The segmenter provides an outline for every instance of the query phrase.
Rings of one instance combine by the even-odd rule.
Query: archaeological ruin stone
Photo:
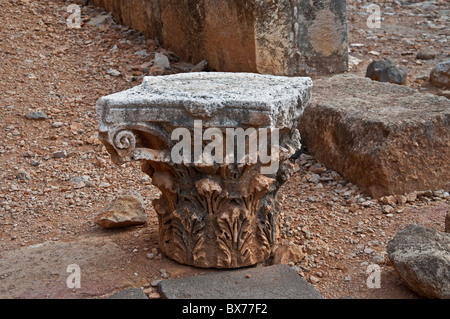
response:
[[[386,82],[396,84],[403,84],[406,82],[407,74],[406,69],[401,67],[397,67],[391,60],[386,59],[378,61],[372,61],[367,68],[366,73],[366,77],[376,81],[382,82]]]
[[[439,63],[434,67],[430,73],[430,82],[435,86],[440,87],[446,89],[450,89],[450,60],[449,60]]]
[[[329,74],[345,72],[348,68],[348,62],[346,0],[334,0],[252,1],[221,0],[217,1],[200,0],[186,1],[156,0],[91,0],[92,4],[100,6],[113,13],[119,22],[142,32],[151,40],[157,38],[163,47],[176,53],[185,61],[196,64],[203,60],[207,60],[211,70],[230,72],[252,72],[279,75],[298,75]]]
[[[437,298],[450,299],[450,234],[426,227],[412,224],[406,227],[397,233],[395,237],[388,243],[387,249],[388,255],[396,270],[402,279],[413,291],[422,296],[430,298]]]
[[[410,88],[398,85],[373,81],[367,78],[348,74],[315,80],[311,103],[306,107],[299,126],[302,142],[315,158],[329,169],[336,171],[348,180],[361,187],[366,194],[374,198],[389,195],[410,193],[416,191],[450,189],[450,172],[448,159],[450,155],[450,104],[446,98],[419,92]]]
[[[110,201],[106,206],[96,217],[94,221],[99,226],[110,229],[119,228],[145,224],[147,221],[147,215],[145,211],[145,206],[142,198],[139,193],[119,196]]]
[[[305,107],[308,103],[312,87],[312,79],[303,77],[286,77],[245,73],[210,73],[198,72],[156,77],[146,77],[142,84],[131,89],[101,98],[97,104],[99,124],[99,136],[115,163],[120,164],[126,161],[142,161],[142,171],[152,177],[152,183],[160,189],[162,196],[152,202],[159,219],[160,250],[169,257],[181,263],[202,267],[233,268],[253,265],[269,258],[277,241],[279,208],[276,199],[277,190],[293,173],[293,167],[289,159],[301,146],[297,125]]]

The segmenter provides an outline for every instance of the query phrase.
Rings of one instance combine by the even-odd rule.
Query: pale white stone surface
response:
[[[192,119],[203,119],[205,125],[220,127],[239,127],[243,125],[284,128],[292,126],[292,121],[300,117],[311,96],[312,80],[307,77],[288,77],[256,74],[250,73],[214,73],[201,72],[197,73],[187,73],[156,77],[146,77],[142,84],[131,89],[104,97],[99,100],[97,107],[100,118],[100,131],[105,123],[156,122],[169,122],[176,126],[192,126]]]

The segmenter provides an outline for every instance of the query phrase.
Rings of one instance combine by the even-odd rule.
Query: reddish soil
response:
[[[158,229],[156,213],[151,205],[151,200],[159,196],[159,192],[141,171],[137,163],[114,166],[105,149],[96,138],[97,126],[95,103],[101,96],[127,89],[140,83],[148,68],[153,50],[168,53],[129,28],[113,23],[97,26],[88,23],[102,11],[90,6],[82,6],[83,22],[80,29],[70,29],[66,24],[68,2],[54,0],[6,0],[0,2],[0,101],[2,112],[0,126],[0,251],[8,251],[48,241],[76,241],[80,236],[111,239],[130,254],[125,273],[140,274],[132,279],[134,287],[148,287],[153,280],[161,278],[160,269],[166,269],[169,279],[216,271],[183,266],[157,253],[155,258],[149,259],[147,254],[158,248]],[[311,159],[299,165],[297,173],[279,192],[282,205],[281,237],[307,247],[307,257],[293,266],[302,277],[310,281],[325,298],[419,298],[402,283],[386,256],[386,244],[401,229],[413,222],[443,231],[445,214],[449,211],[450,199],[437,196],[425,197],[397,207],[392,215],[383,214],[377,199],[370,199],[354,185],[330,171],[321,174],[321,183],[310,183],[305,176],[315,161]],[[408,69],[407,85],[424,92],[446,94],[443,90],[430,86],[426,78],[433,66],[449,57],[449,6],[445,1],[435,1],[436,6],[425,8],[383,1],[381,29],[369,29],[366,24],[364,2],[349,2],[349,43],[352,55],[362,61],[348,71],[364,76],[367,65],[374,59],[388,58]],[[147,203],[148,225],[113,231],[105,230],[94,224],[94,218],[111,198],[128,192],[140,192]],[[379,264],[381,272],[381,288],[368,289],[366,270],[370,264]],[[437,52],[433,60],[417,60],[416,55],[419,50]],[[24,116],[34,111],[42,111],[48,116],[44,121],[30,120]],[[80,188],[71,178],[87,175],[90,183]],[[173,60],[174,73],[192,66]],[[67,152],[67,158],[53,158],[52,154],[59,150]],[[110,68],[121,72],[118,78],[107,74]],[[149,56],[143,57],[134,53],[147,49]]]

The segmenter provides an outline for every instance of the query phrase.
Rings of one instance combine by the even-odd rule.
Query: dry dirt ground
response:
[[[80,237],[113,241],[127,253],[123,265],[114,271],[130,278],[130,287],[149,287],[152,280],[161,279],[161,269],[165,269],[170,279],[215,271],[179,265],[158,253],[157,217],[150,200],[159,196],[159,191],[151,185],[151,180],[141,172],[137,164],[129,164],[119,167],[113,165],[106,151],[96,138],[96,124],[95,104],[99,97],[138,85],[149,68],[153,50],[166,51],[127,27],[112,23],[93,25],[89,23],[103,11],[86,5],[82,7],[83,22],[80,29],[69,29],[66,23],[68,2],[53,0],[1,0],[0,6],[0,103],[2,114],[0,121],[0,253],[45,242],[76,242]],[[311,282],[325,298],[419,298],[402,283],[386,256],[386,244],[404,226],[415,223],[443,230],[444,217],[450,206],[449,197],[430,196],[396,207],[392,215],[383,214],[378,199],[370,199],[356,187],[331,171],[322,172],[320,182],[309,182],[311,164],[316,163],[306,156],[299,161],[297,174],[279,191],[282,204],[281,238],[304,246],[307,253],[303,261],[292,265],[302,277]],[[386,1],[380,3],[383,19],[380,29],[369,29],[366,24],[367,17],[366,2],[348,2],[349,40],[351,55],[362,61],[349,71],[363,76],[371,60],[389,58],[408,70],[408,85],[421,91],[443,94],[442,90],[431,87],[425,78],[433,66],[449,57],[449,2],[437,1],[428,6]],[[113,231],[105,230],[94,224],[94,218],[112,197],[131,192],[140,192],[147,204],[148,225]],[[367,286],[367,267],[373,264],[380,265],[381,287],[373,290]],[[416,60],[418,50],[433,51],[437,54],[433,60]],[[46,120],[29,120],[24,116],[33,111],[44,111]],[[91,293],[73,291],[73,297],[80,298],[96,296],[93,287]],[[185,64],[177,61],[172,67],[179,71]],[[108,75],[110,68],[119,71],[121,76]],[[59,151],[67,157],[54,158],[53,154]],[[145,291],[154,298],[158,298],[150,288]],[[149,55],[135,53],[145,49]],[[152,252],[157,256],[149,259]]]

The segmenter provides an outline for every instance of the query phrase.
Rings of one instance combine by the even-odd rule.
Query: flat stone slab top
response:
[[[218,127],[267,126],[281,128],[291,125],[292,119],[299,117],[309,100],[313,81],[307,77],[288,77],[264,75],[248,73],[185,73],[159,77],[145,77],[142,84],[131,89],[101,98],[98,103],[98,108],[102,121],[101,132],[108,124],[139,123],[147,122],[158,123],[170,122],[173,126],[192,126],[192,118],[203,119],[203,125]]]
[[[236,268],[249,266],[263,261],[270,257],[278,235],[278,207],[276,196],[279,187],[293,175],[293,166],[289,159],[301,146],[297,124],[310,98],[312,86],[311,78],[304,77],[289,77],[243,73],[190,73],[156,77],[146,77],[141,85],[128,90],[100,98],[97,104],[99,136],[115,163],[141,160],[143,172],[149,175],[162,194],[160,198],[152,202],[159,219],[160,250],[167,256],[179,262],[199,267],[212,268]]]
[[[211,274],[189,277],[181,279],[170,279],[159,282],[158,287],[163,296],[168,299],[322,299],[321,294],[310,284],[298,275],[296,271],[287,265],[281,264],[273,266],[251,268],[229,271],[223,271]]]

